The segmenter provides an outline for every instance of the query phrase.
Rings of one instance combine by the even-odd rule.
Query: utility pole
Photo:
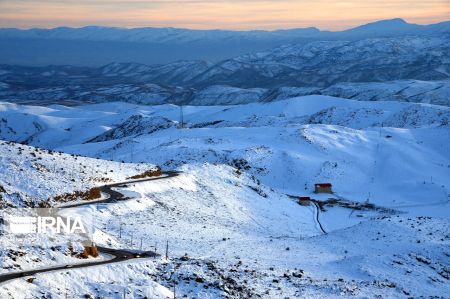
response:
[[[166,241],[166,259],[168,259],[168,250],[169,244],[168,246],[168,241]]]
[[[180,123],[179,127],[182,129],[184,126],[183,110],[183,106],[184,105],[180,104]]]
[[[119,239],[121,239],[122,231],[122,224],[120,221],[119,232]]]
[[[141,237],[140,242],[140,249],[142,252],[143,242],[143,237]]]

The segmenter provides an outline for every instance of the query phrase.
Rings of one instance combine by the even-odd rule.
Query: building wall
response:
[[[325,187],[315,186],[315,192],[318,193],[332,193],[332,187]]]

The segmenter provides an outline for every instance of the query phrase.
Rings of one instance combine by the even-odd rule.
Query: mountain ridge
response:
[[[248,53],[262,51],[285,44],[325,40],[357,40],[367,38],[412,36],[431,36],[450,32],[450,21],[426,25],[411,24],[399,19],[378,21],[341,31],[331,31],[321,30],[314,27],[283,29],[271,31],[260,30],[238,31],[216,29],[212,30],[202,30],[178,28],[158,28],[154,27],[130,28],[87,26],[79,28],[61,27],[50,29],[33,28],[24,30],[15,28],[0,28],[0,64],[18,64],[34,66],[70,64],[80,66],[99,66],[114,62],[132,62],[148,64],[168,63],[180,60],[193,60],[204,59],[216,62]]]
[[[393,18],[391,19],[384,19],[375,21],[341,30],[337,30],[333,31],[320,29],[314,26],[304,27],[283,28],[271,30],[257,29],[242,30],[220,29],[195,29],[179,27],[136,27],[130,28],[124,27],[110,26],[88,25],[80,27],[75,27],[61,26],[50,28],[44,28],[38,27],[26,29],[11,27],[0,28],[0,36],[8,35],[8,33],[37,34],[48,34],[52,32],[58,32],[69,33],[66,31],[81,31],[104,30],[113,30],[131,33],[132,32],[142,33],[144,31],[150,31],[163,33],[166,32],[172,33],[176,32],[209,33],[248,34],[265,33],[269,34],[286,33],[320,33],[335,34],[354,31],[358,31],[366,29],[386,29],[386,26],[397,27],[388,29],[403,29],[407,30],[416,29],[440,28],[446,30],[450,25],[450,21],[445,21],[428,24],[421,24],[409,23],[401,18]],[[79,38],[84,36],[77,36]],[[27,37],[25,34],[23,37]],[[51,35],[47,37],[53,37]]]

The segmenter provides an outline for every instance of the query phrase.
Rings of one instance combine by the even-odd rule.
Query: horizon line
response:
[[[304,29],[314,29],[318,30],[322,32],[340,32],[367,25],[385,21],[391,21],[398,20],[404,22],[405,24],[423,26],[434,25],[443,23],[450,22],[450,19],[437,22],[429,23],[411,23],[403,18],[397,17],[398,18],[379,19],[375,19],[366,23],[362,23],[356,26],[352,26],[337,30],[323,29],[316,26],[298,27],[290,27],[274,29],[237,29],[215,28],[193,28],[185,27],[163,26],[153,26],[131,27],[123,26],[123,27],[111,25],[93,25],[95,24],[81,26],[79,27],[74,26],[70,26],[42,27],[0,27],[0,30],[9,29],[14,29],[23,31],[34,30],[51,30],[64,28],[71,29],[80,29],[92,27],[100,28],[119,29],[129,30],[138,29],[172,29],[179,30],[202,31],[220,31],[243,32],[261,31],[268,32],[285,31],[289,30]]]

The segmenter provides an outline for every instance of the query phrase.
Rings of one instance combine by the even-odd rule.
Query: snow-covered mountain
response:
[[[283,87],[268,90],[259,101],[263,102],[280,100],[297,96],[318,94],[356,100],[365,101],[387,101],[410,102],[426,103],[439,105],[450,106],[450,80],[434,81],[406,80],[398,80],[394,81],[359,83],[338,83],[325,88],[313,87],[306,88],[290,87]]]
[[[119,77],[132,78],[133,81],[144,82],[163,83],[175,85],[183,85],[208,69],[214,64],[206,61],[178,61],[173,63],[162,65],[147,66],[147,65],[132,63],[112,63],[102,67],[98,70],[104,77]]]
[[[75,105],[79,104],[118,101],[122,101],[140,104],[161,104],[168,103],[197,105],[236,104],[283,99],[298,95],[321,94],[361,100],[398,100],[448,105],[448,95],[450,72],[450,39],[448,34],[430,37],[406,37],[367,39],[352,41],[320,41],[282,46],[269,51],[244,55],[215,64],[205,61],[180,61],[168,64],[148,65],[133,63],[113,63],[97,68],[66,66],[32,67],[0,65],[0,100],[20,103],[45,105],[53,103]]]
[[[289,43],[316,40],[351,40],[380,37],[396,37],[409,35],[420,36],[426,36],[438,34],[447,34],[450,30],[450,22],[445,22],[427,25],[410,24],[401,19],[378,21],[339,32],[321,31],[314,27],[269,31],[260,30],[244,31],[210,30],[196,30],[173,28],[135,28],[131,29],[121,28],[90,26],[79,28],[62,27],[51,29],[40,29],[36,28],[25,30],[10,28],[0,28],[0,63],[31,65],[49,65],[62,64],[98,66],[118,61],[151,64],[172,62],[178,60],[204,59],[217,61],[248,53],[267,49]],[[19,45],[22,51],[15,51]]]
[[[283,46],[266,52],[245,55],[218,63],[192,80],[191,84],[197,86],[205,86],[213,84],[222,84],[240,87],[252,87],[313,86],[326,87],[339,82],[379,82],[404,79],[437,80],[449,78],[450,70],[449,60],[450,46],[450,39],[448,35],[437,38],[433,37],[415,37],[368,39],[353,41],[323,41]]]
[[[61,65],[37,67],[0,64],[0,298],[253,298],[356,297],[360,298],[443,297],[450,293],[450,251],[450,47],[449,22],[421,27],[396,19],[372,23],[341,32],[326,32],[313,28],[266,32],[196,31],[168,28],[121,29],[96,27],[17,30],[0,28],[0,61],[29,55],[23,62],[39,65],[51,61],[77,61],[73,65],[92,64],[96,67]],[[4,212],[25,207],[63,207],[59,215],[78,215],[91,219],[89,240],[62,234],[17,235],[8,232],[3,220]],[[56,271],[21,274],[5,282],[5,274],[57,266]],[[166,172],[153,180],[130,180],[155,171],[157,166]],[[86,254],[95,243],[105,249],[99,256]],[[333,190],[327,193],[316,192],[317,183],[326,183]],[[163,62],[158,55],[166,56],[168,63],[142,64],[153,59]],[[75,268],[81,262],[102,262],[96,266]],[[143,250],[163,254],[148,259]],[[206,62],[204,51],[220,62]],[[133,57],[123,64],[123,57]],[[47,57],[38,51],[45,48]]]
[[[11,204],[28,204],[20,198],[11,199],[12,193],[31,194],[53,194],[70,189],[64,180],[79,176],[82,183],[78,188],[94,185],[91,174],[102,177],[105,171],[112,180],[121,180],[123,175],[146,168],[142,161],[164,168],[184,171],[179,177],[159,181],[127,184],[116,189],[130,197],[128,201],[98,206],[86,206],[79,211],[90,215],[97,220],[94,241],[100,245],[116,248],[156,248],[160,253],[169,240],[169,259],[128,261],[85,270],[68,268],[63,271],[36,275],[31,283],[22,278],[7,282],[0,289],[0,297],[11,298],[22,293],[32,297],[43,292],[53,296],[84,294],[112,297],[125,291],[130,298],[173,296],[174,284],[177,296],[187,295],[202,298],[240,298],[245,294],[265,298],[314,296],[333,297],[364,297],[441,296],[450,292],[448,264],[450,191],[448,179],[450,172],[450,108],[426,104],[374,101],[358,101],[322,96],[306,96],[272,102],[224,106],[142,106],[123,103],[108,103],[75,107],[55,105],[48,107],[26,106],[4,103],[0,105],[0,118],[5,120],[0,128],[0,138],[30,144],[0,143],[0,181]],[[46,241],[51,251],[24,241],[19,242],[8,235],[0,239],[13,252],[0,250],[5,272],[73,262],[74,258],[67,255],[67,246],[52,246],[63,243],[61,237]],[[331,182],[333,194],[315,194],[313,185],[318,182]],[[309,196],[317,200],[319,206],[297,204],[297,196]],[[74,156],[35,148],[31,145],[82,156]],[[59,164],[72,168],[70,172],[54,168]],[[62,281],[68,286],[66,291],[60,288]],[[316,217],[327,233],[322,232]],[[183,126],[179,123],[183,112]]]
[[[0,103],[0,139],[53,149],[57,147],[119,139],[131,136],[139,136],[174,129],[180,124],[180,107],[172,105],[152,106],[143,106],[121,103],[108,103],[75,107],[67,107],[56,105],[45,107],[24,106],[7,103]],[[212,127],[248,127],[268,125],[279,122],[284,125],[293,124],[323,124],[338,125],[358,129],[376,126],[384,126],[400,128],[411,128],[427,126],[447,127],[450,119],[448,107],[421,104],[388,102],[363,102],[344,100],[323,96],[307,96],[294,99],[282,100],[271,103],[230,106],[187,106],[182,108],[185,125],[193,128]],[[295,109],[304,112],[287,117],[286,112],[292,104],[293,102]]]
[[[413,35],[427,35],[439,32],[444,33],[449,31],[450,27],[450,22],[444,22],[428,25],[423,25],[411,24],[400,18],[396,18],[394,19],[384,20],[378,21],[363,25],[340,32],[340,35],[347,38],[386,37],[390,36]]]
[[[130,176],[138,174],[155,167],[154,165],[144,164],[131,164],[76,156],[10,142],[0,141],[0,151],[1,155],[0,166],[2,170],[0,174],[1,197],[0,204],[2,209],[9,206],[18,207],[29,207],[38,206],[43,202],[49,201],[56,196],[77,191],[85,191],[108,182],[120,181]]]
[[[101,84],[91,85],[92,81],[87,80],[81,85],[79,80],[70,84],[63,84],[62,78],[57,80],[57,86],[46,86],[48,82],[36,84],[39,86],[29,86],[32,75],[24,77],[29,79],[17,81],[4,80],[10,82],[0,84],[0,99],[20,104],[43,105],[59,104],[72,105],[80,105],[92,103],[115,102],[121,101],[136,104],[153,105],[170,104],[197,105],[218,105],[241,104],[256,102],[267,102],[276,101],[298,96],[319,94],[365,101],[400,101],[425,103],[450,106],[450,80],[435,80],[431,81],[411,80],[400,80],[379,82],[355,83],[351,82],[339,83],[326,87],[295,87],[287,86],[276,88],[241,88],[223,85],[212,85],[204,88],[174,87],[166,85],[147,83],[120,83],[115,80],[107,81],[103,80]],[[66,82],[70,82],[69,77]]]

